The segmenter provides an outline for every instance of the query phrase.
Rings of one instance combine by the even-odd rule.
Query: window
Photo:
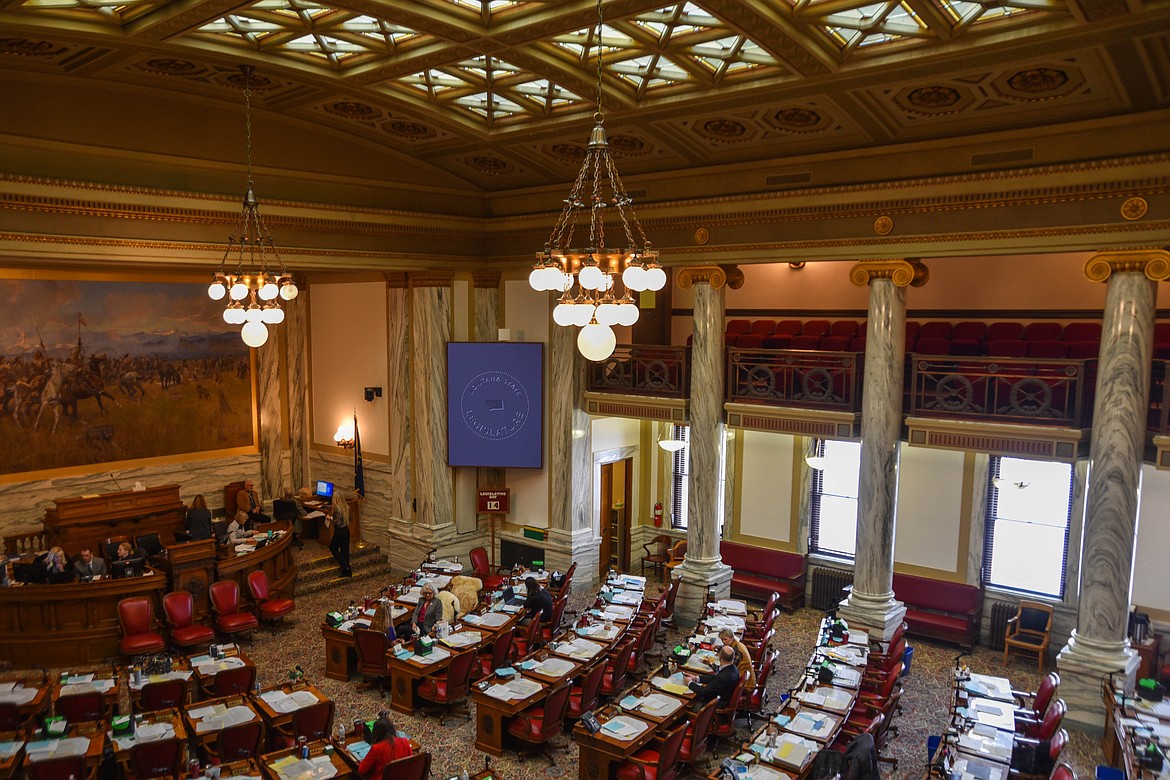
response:
[[[672,454],[672,495],[670,524],[673,529],[685,530],[687,526],[687,517],[689,494],[689,446],[684,446]],[[689,444],[689,426],[673,425],[671,439]]]
[[[825,554],[851,558],[855,555],[860,455],[861,443],[844,441],[816,440],[815,445],[815,460],[809,460],[812,471],[810,491],[810,551]]]
[[[1071,464],[1000,457],[992,457],[989,466],[988,495],[984,536],[982,579],[985,584],[1006,589],[1059,598],[1063,596],[1074,483],[1074,472]]]

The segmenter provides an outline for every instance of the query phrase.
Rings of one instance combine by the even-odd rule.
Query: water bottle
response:
[[[460,780],[469,780],[469,775],[468,771],[465,769],[461,772],[460,776]]]
[[[309,757],[309,748],[306,737],[302,736],[298,738],[299,753],[301,760],[307,760]]]

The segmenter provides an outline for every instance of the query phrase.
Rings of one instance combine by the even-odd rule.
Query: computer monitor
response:
[[[145,561],[140,557],[133,557],[126,560],[116,560],[110,563],[110,572],[111,578],[116,579],[125,578],[133,576],[140,576],[143,574]]]
[[[332,499],[334,488],[334,484],[323,480],[317,480],[314,495],[321,499],[330,500]]]
[[[18,562],[13,564],[13,579],[17,582],[29,584],[43,584],[47,582],[47,571],[43,562],[25,563]]]

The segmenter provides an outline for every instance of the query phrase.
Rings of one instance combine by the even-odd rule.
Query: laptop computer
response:
[[[514,606],[522,606],[525,601],[524,597],[516,595],[515,590],[511,585],[505,588],[502,594],[502,599],[504,604]]]

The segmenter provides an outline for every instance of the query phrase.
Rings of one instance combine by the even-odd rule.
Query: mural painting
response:
[[[220,305],[208,299],[204,285],[189,283],[0,279],[0,442],[0,474],[6,474],[249,446],[254,446],[253,393],[249,351],[236,328],[223,324]]]

